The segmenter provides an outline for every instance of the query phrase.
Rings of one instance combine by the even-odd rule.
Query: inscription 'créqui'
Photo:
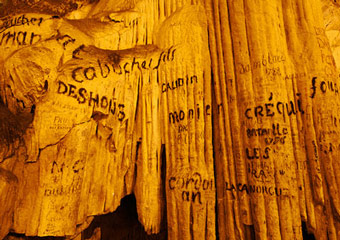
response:
[[[297,98],[297,104],[292,101],[290,101],[286,103],[279,101],[275,103],[276,102],[270,102],[259,105],[251,108],[247,108],[244,114],[247,119],[253,119],[253,117],[257,118],[264,117],[273,117],[278,114],[283,116],[285,118],[287,115],[290,116],[295,113],[295,115],[299,112],[304,115],[304,111],[302,108],[301,100]],[[299,93],[295,95],[299,96],[298,97],[302,94]]]

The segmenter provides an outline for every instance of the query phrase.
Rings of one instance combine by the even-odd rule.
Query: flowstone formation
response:
[[[313,0],[271,1],[200,0],[78,1],[71,0],[60,2],[50,1],[4,1],[0,7],[3,17],[0,21],[0,178],[0,240],[10,232],[30,236],[49,236],[85,239],[84,232],[95,216],[114,212],[126,195],[135,194],[138,218],[148,235],[158,233],[166,217],[168,239],[303,239],[303,229],[318,239],[340,239],[339,160],[339,100],[337,67],[325,26],[329,15],[326,10],[339,7],[332,2]],[[100,230],[94,233],[92,239],[101,239]]]

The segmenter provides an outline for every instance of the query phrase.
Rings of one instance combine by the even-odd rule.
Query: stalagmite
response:
[[[340,6],[335,0],[147,0],[121,1],[105,0],[23,1],[0,1],[0,239],[19,239],[25,236],[58,237],[69,239],[138,239],[133,229],[127,236],[104,234],[107,223],[98,216],[115,213],[119,216],[126,196],[135,195],[136,215],[145,232],[161,239],[304,239],[310,233],[317,239],[340,239],[339,158],[339,48],[338,33]],[[166,236],[158,235],[166,225]]]

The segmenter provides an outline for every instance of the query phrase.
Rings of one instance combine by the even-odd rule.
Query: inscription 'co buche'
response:
[[[81,83],[87,80],[90,81],[100,77],[107,78],[111,73],[119,75],[133,72],[135,68],[141,70],[143,69],[148,70],[154,70],[158,69],[161,64],[166,62],[173,61],[175,57],[175,51],[177,50],[171,47],[166,51],[161,52],[156,62],[152,57],[148,60],[145,59],[139,60],[133,57],[132,61],[128,61],[119,63],[121,57],[117,54],[111,54],[109,58],[113,61],[111,62],[102,62],[98,59],[96,64],[91,65],[86,67],[78,67],[72,70],[72,77],[74,81]],[[76,50],[77,54],[85,48],[82,46]],[[74,54],[74,58],[80,58],[76,57]]]

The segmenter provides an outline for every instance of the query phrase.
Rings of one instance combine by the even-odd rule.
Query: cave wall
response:
[[[304,228],[318,239],[337,239],[339,234],[339,167],[338,160],[340,145],[338,136],[339,108],[336,31],[338,4],[332,1],[280,0],[235,1],[231,0],[179,1],[171,0],[110,1],[65,1],[60,6],[53,0],[42,3],[38,1],[6,1],[1,9],[0,38],[0,122],[2,137],[0,143],[0,207],[0,240],[10,232],[27,236],[76,237],[88,227],[95,216],[115,212],[123,197],[134,193],[138,218],[147,234],[158,234],[166,216],[167,239],[303,239]]]

